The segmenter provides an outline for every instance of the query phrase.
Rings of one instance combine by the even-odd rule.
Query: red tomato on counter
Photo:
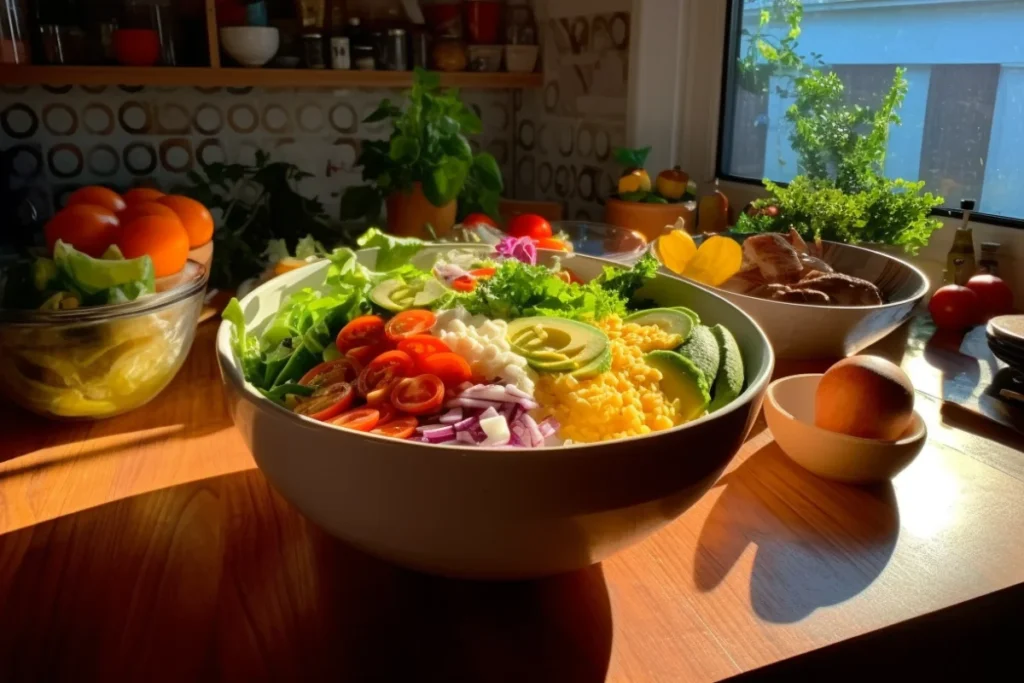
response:
[[[992,317],[1011,313],[1013,309],[1013,293],[1009,286],[1001,279],[989,274],[980,274],[972,277],[965,286],[977,295],[986,320]]]
[[[979,317],[980,300],[976,293],[966,287],[955,285],[946,285],[935,292],[929,303],[929,311],[937,327],[941,329],[954,330],[962,330],[977,324]]]
[[[483,213],[471,213],[464,218],[460,223],[465,227],[475,227],[485,225],[494,228],[498,227],[497,223],[489,216]]]

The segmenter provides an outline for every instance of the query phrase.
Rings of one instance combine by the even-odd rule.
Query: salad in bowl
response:
[[[648,256],[627,269],[595,257],[538,249],[528,240],[509,238],[495,246],[438,244],[395,238],[373,231],[362,239],[364,250],[335,249],[328,258],[272,280],[227,307],[218,337],[218,355],[233,417],[264,474],[285,497],[326,530],[377,555],[414,568],[449,575],[491,578],[538,576],[584,567],[643,537],[680,514],[710,487],[742,442],[757,413],[773,364],[772,350],[755,322],[718,296],[667,274]]]

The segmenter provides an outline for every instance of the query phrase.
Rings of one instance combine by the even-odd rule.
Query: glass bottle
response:
[[[1000,244],[993,242],[983,242],[980,247],[981,254],[978,266],[979,272],[989,274],[994,276],[998,276],[999,264],[999,253]]]
[[[947,262],[944,280],[945,284],[955,284],[964,285],[977,271],[972,230],[969,226],[970,217],[975,205],[974,200],[961,200],[961,208],[963,212],[962,222],[956,232],[952,246],[947,255]]]

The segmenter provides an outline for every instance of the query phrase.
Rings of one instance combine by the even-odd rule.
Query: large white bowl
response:
[[[732,302],[750,315],[762,327],[772,344],[777,358],[786,360],[842,358],[855,354],[886,336],[906,321],[929,290],[929,280],[920,270],[906,262],[884,253],[857,246],[825,241],[823,245],[823,259],[838,272],[862,278],[878,286],[886,303],[875,306],[824,306],[775,301],[733,292],[719,288],[708,288]]]
[[[275,27],[245,26],[235,26],[220,28],[220,42],[225,51],[229,55],[241,65],[247,67],[262,67],[275,56],[279,48],[280,39],[279,30]]]
[[[735,334],[744,357],[749,385],[740,397],[724,409],[684,426],[634,439],[550,449],[477,449],[404,442],[323,425],[301,417],[267,400],[245,382],[230,348],[231,328],[223,323],[217,337],[218,357],[232,415],[261,470],[284,497],[328,532],[370,553],[411,568],[451,576],[504,579],[554,574],[586,567],[646,537],[682,513],[707,491],[739,448],[758,413],[775,362],[767,339],[754,321],[723,298],[665,274],[650,283],[644,293],[660,303],[691,306],[709,324],[722,323]],[[249,325],[263,326],[285,296],[301,288],[322,286],[326,261],[276,278],[254,290],[241,301]],[[579,255],[570,261],[574,270],[586,279],[596,276],[608,261]],[[360,261],[372,267],[377,250],[360,251]],[[558,254],[542,249],[541,260],[548,263]]]

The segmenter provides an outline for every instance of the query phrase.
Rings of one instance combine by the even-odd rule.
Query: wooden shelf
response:
[[[412,72],[319,70],[299,69],[191,67],[50,66],[1,66],[0,71],[0,85],[142,85],[165,86],[232,87],[371,88],[406,88],[412,85]],[[462,72],[441,74],[441,81],[443,86],[471,89],[525,89],[540,88],[543,84],[543,75],[539,73],[487,73]]]

